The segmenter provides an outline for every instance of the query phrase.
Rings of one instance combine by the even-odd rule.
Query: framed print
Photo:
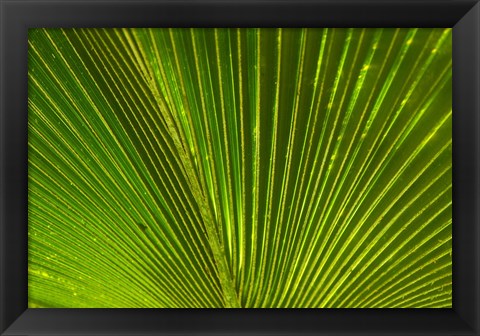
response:
[[[480,5],[475,1],[243,1],[1,1],[2,194],[1,335],[52,334],[412,334],[479,335],[479,264],[478,193]]]

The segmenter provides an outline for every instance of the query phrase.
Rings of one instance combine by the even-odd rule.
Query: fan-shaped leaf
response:
[[[30,307],[451,307],[451,266],[452,186],[451,29],[196,29],[30,29],[29,34],[29,301]]]

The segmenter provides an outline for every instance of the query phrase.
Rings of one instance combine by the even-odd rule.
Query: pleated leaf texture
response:
[[[217,307],[418,308],[452,307],[452,29],[266,29],[137,28],[133,29],[30,29],[28,48],[28,216],[29,307]]]

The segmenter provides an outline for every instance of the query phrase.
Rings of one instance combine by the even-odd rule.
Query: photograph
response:
[[[452,308],[452,202],[452,156],[452,114],[452,72],[452,28],[280,28],[180,28],[28,28],[28,160],[28,308]]]

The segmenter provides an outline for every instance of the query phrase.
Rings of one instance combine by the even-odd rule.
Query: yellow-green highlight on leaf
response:
[[[442,308],[452,307],[452,29],[345,29],[201,28],[135,29],[29,29],[28,52],[29,263],[29,307],[187,308],[192,307]]]

